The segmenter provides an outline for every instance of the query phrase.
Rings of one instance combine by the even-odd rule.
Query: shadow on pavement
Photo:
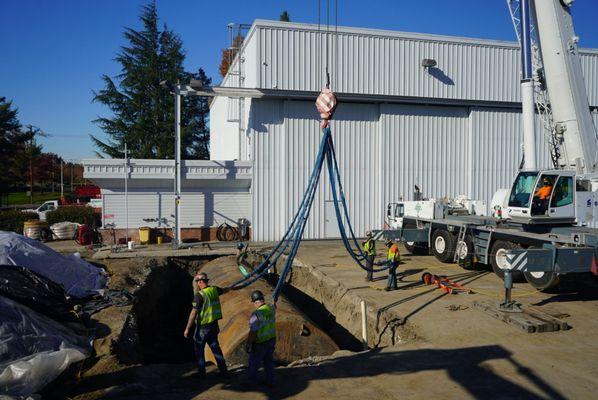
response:
[[[598,300],[598,278],[588,273],[589,274],[576,274],[561,276],[561,281],[557,293],[550,297],[542,300],[533,304],[535,306],[540,306],[552,303],[560,303],[574,301],[594,301]]]
[[[252,389],[264,394],[270,399],[278,399],[291,398],[298,395],[305,390],[311,381],[367,377],[373,377],[381,375],[403,375],[432,370],[444,371],[451,380],[458,384],[474,398],[479,399],[501,398],[552,399],[565,399],[562,394],[534,373],[532,369],[523,366],[511,358],[511,353],[502,347],[493,345],[449,350],[426,349],[385,352],[379,349],[331,360],[318,365],[302,366],[277,370],[277,387],[270,389]],[[531,391],[494,372],[491,368],[483,365],[485,361],[503,359],[511,363],[519,375],[525,378],[541,395]],[[232,384],[225,386],[228,390],[241,392],[245,390]],[[357,393],[360,389],[359,382],[346,384],[352,386]],[[401,389],[397,386],[396,391],[397,397],[401,397]],[[389,387],[389,391],[396,390]],[[352,389],[347,388],[347,393]]]
[[[91,393],[104,397],[133,399],[142,398],[191,399],[199,395],[203,398],[246,398],[243,393],[265,395],[269,400],[299,397],[312,382],[320,380],[344,380],[352,378],[373,378],[384,375],[386,380],[378,386],[365,385],[361,382],[331,382],[338,399],[352,393],[358,398],[362,392],[377,390],[379,386],[394,392],[401,398],[405,395],[400,387],[393,388],[389,383],[399,384],[388,380],[390,376],[408,375],[424,371],[445,371],[446,376],[476,399],[513,398],[538,399],[566,399],[563,395],[529,368],[515,361],[508,350],[496,345],[449,349],[425,349],[394,351],[372,350],[331,359],[316,365],[306,365],[276,370],[276,386],[272,388],[258,385],[250,389],[241,385],[245,378],[244,370],[233,371],[231,381],[221,381],[213,371],[203,381],[193,372],[194,364],[140,366],[96,376],[68,390],[69,397]],[[532,391],[495,372],[485,362],[501,359],[510,363],[519,377],[526,380]],[[439,384],[444,382],[423,382],[421,395],[425,395],[427,386]],[[212,387],[218,392],[206,392]],[[455,397],[447,393],[448,398]]]

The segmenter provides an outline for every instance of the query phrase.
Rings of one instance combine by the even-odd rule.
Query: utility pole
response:
[[[124,152],[125,160],[125,169],[124,167],[125,173],[124,183],[125,197],[125,221],[126,225],[125,244],[128,245],[129,226],[128,211],[128,186],[129,168],[128,151],[127,147],[127,143],[125,141],[125,148]]]
[[[61,158],[60,169],[60,183],[61,195],[61,199],[64,198],[64,182],[63,165],[64,163],[62,159]]]
[[[174,186],[175,208],[175,226],[174,233],[173,248],[178,249],[182,243],[181,236],[181,224],[180,218],[181,214],[180,210],[181,192],[181,87],[178,83],[175,88],[175,144],[174,148],[175,152],[175,173]]]
[[[30,138],[29,139],[29,158],[30,190],[30,203],[33,204],[33,185],[34,181],[33,176],[33,162],[35,141],[36,136],[40,136],[45,137],[50,136],[44,132],[39,128],[32,125],[28,125],[27,127],[29,131]]]
[[[73,183],[74,167],[74,163],[72,159],[71,161],[71,167],[70,182],[70,186],[71,194],[74,193]]]
[[[30,204],[33,204],[33,169],[32,165],[33,155],[33,147],[34,141],[33,126],[29,124],[29,134],[31,135],[30,139],[29,158],[29,162],[30,184]]]

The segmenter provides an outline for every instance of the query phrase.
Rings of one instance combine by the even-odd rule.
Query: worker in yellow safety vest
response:
[[[257,372],[263,362],[264,371],[266,378],[265,383],[269,386],[274,385],[274,354],[276,338],[275,315],[275,308],[265,303],[264,296],[261,291],[256,290],[251,293],[251,301],[256,309],[252,314],[249,321],[249,333],[246,344],[246,350],[249,354],[248,369],[248,380],[246,384],[249,386],[255,385],[257,381]]]
[[[400,262],[400,253],[398,245],[391,240],[387,240],[385,243],[388,249],[387,258],[387,262],[389,263],[388,276],[388,281],[385,290],[388,291],[397,289],[396,270]]]
[[[366,240],[362,244],[364,251],[365,255],[365,259],[367,271],[366,272],[367,274],[365,280],[370,283],[373,279],[373,271],[372,271],[376,254],[375,243],[373,236],[371,231],[366,231]]]
[[[229,291],[229,289],[208,285],[209,280],[207,274],[200,273],[195,276],[194,281],[195,291],[192,307],[184,333],[184,337],[188,338],[191,329],[194,323],[196,327],[193,337],[195,352],[198,364],[199,376],[204,378],[205,374],[205,344],[209,346],[213,354],[220,372],[220,376],[224,378],[228,378],[227,366],[218,339],[219,329],[218,320],[222,319],[222,314],[220,300],[220,295]]]

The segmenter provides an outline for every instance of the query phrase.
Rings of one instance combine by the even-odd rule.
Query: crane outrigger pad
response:
[[[491,316],[528,333],[534,333],[551,332],[570,329],[569,324],[563,320],[533,308],[528,307],[520,312],[508,312],[503,310],[497,302],[484,300],[474,301],[473,306]]]

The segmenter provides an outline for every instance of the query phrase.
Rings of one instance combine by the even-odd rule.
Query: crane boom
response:
[[[550,99],[555,132],[560,139],[561,149],[559,163],[562,168],[577,168],[581,174],[593,174],[598,172],[598,139],[591,115],[577,46],[579,38],[575,34],[570,9],[573,0],[535,0],[535,15],[537,32],[543,64],[545,80]]]

